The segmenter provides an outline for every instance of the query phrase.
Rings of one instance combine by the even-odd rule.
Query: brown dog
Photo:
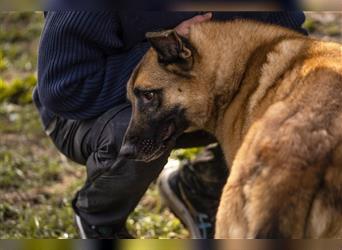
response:
[[[176,137],[186,131],[203,129],[215,135],[223,148],[231,172],[223,193],[217,217],[216,238],[299,238],[342,237],[342,48],[339,44],[317,41],[280,27],[249,21],[234,21],[225,23],[208,23],[192,26],[189,39],[180,38],[174,31],[147,34],[152,47],[135,71],[128,85],[128,96],[133,106],[133,116],[122,149],[122,154],[140,160],[153,161],[172,147]]]

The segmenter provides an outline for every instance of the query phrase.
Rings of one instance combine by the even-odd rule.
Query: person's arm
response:
[[[73,119],[83,119],[92,118],[97,116],[111,107],[111,101],[117,94],[120,99],[123,91],[121,86],[116,86],[115,75],[119,73],[114,71],[120,68],[122,57],[118,56],[119,51],[122,46],[122,42],[119,37],[119,24],[114,13],[108,12],[77,12],[73,11],[69,12],[62,11],[60,12],[49,12],[46,17],[46,23],[43,32],[40,45],[39,52],[38,74],[39,78],[38,90],[40,99],[44,106],[53,112],[66,118]]]
[[[213,12],[213,20],[219,21],[223,21],[237,19],[250,19],[259,21],[271,24],[274,24],[289,28],[302,33],[306,35],[306,31],[302,27],[305,20],[305,14],[301,11],[267,11],[263,12]]]
[[[308,34],[306,30],[302,27],[305,21],[305,16],[304,12],[300,11],[280,11],[278,12],[270,12],[267,17],[265,21],[274,24],[283,26],[294,30],[306,35]]]

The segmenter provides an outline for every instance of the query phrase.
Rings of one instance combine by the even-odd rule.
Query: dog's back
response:
[[[224,190],[218,216],[217,238],[251,237],[264,238],[272,237],[291,238],[342,238],[342,64],[341,45],[318,41],[309,38],[290,36],[280,41],[267,53],[259,74],[255,74],[257,67],[252,70],[255,76],[241,83],[240,96],[246,88],[250,91],[244,100],[246,107],[242,109],[236,98],[231,104],[236,106],[237,120],[231,121],[234,106],[227,107],[228,112],[221,126],[232,127],[232,137],[235,138],[236,152],[230,152],[234,157],[231,175]],[[229,145],[225,148],[234,148],[234,142],[225,141]],[[241,135],[233,135],[234,131],[241,131]],[[221,225],[226,222],[230,225]]]

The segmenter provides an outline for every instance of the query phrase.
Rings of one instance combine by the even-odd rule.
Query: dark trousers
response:
[[[93,120],[83,121],[68,120],[58,117],[56,119],[56,125],[50,136],[58,149],[70,159],[87,167],[87,180],[84,186],[77,194],[73,203],[75,211],[86,221],[92,225],[98,226],[110,225],[119,228],[123,226],[128,216],[134,209],[152,181],[156,179],[162,170],[163,166],[167,163],[169,152],[159,159],[150,163],[138,162],[120,158],[118,156],[125,132],[128,126],[131,115],[131,108],[129,104],[124,104],[115,107],[98,118]],[[192,133],[185,134],[178,139],[176,147],[187,147],[204,146],[209,144],[215,142],[215,138],[204,132],[201,131]],[[219,178],[226,178],[226,176],[220,176]]]

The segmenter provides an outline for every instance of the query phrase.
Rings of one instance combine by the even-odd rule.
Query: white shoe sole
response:
[[[86,235],[84,231],[84,229],[80,218],[76,213],[75,215],[75,222],[79,232],[79,234],[82,240],[83,239],[87,239]]]
[[[172,168],[167,168],[163,171],[158,179],[158,183],[159,191],[164,202],[171,210],[181,221],[186,227],[189,231],[192,239],[200,239],[202,238],[198,228],[197,229],[196,223],[193,219],[190,213],[186,207],[183,203],[175,194],[172,190],[169,184],[168,179],[177,173],[179,169],[178,167],[170,167]]]

